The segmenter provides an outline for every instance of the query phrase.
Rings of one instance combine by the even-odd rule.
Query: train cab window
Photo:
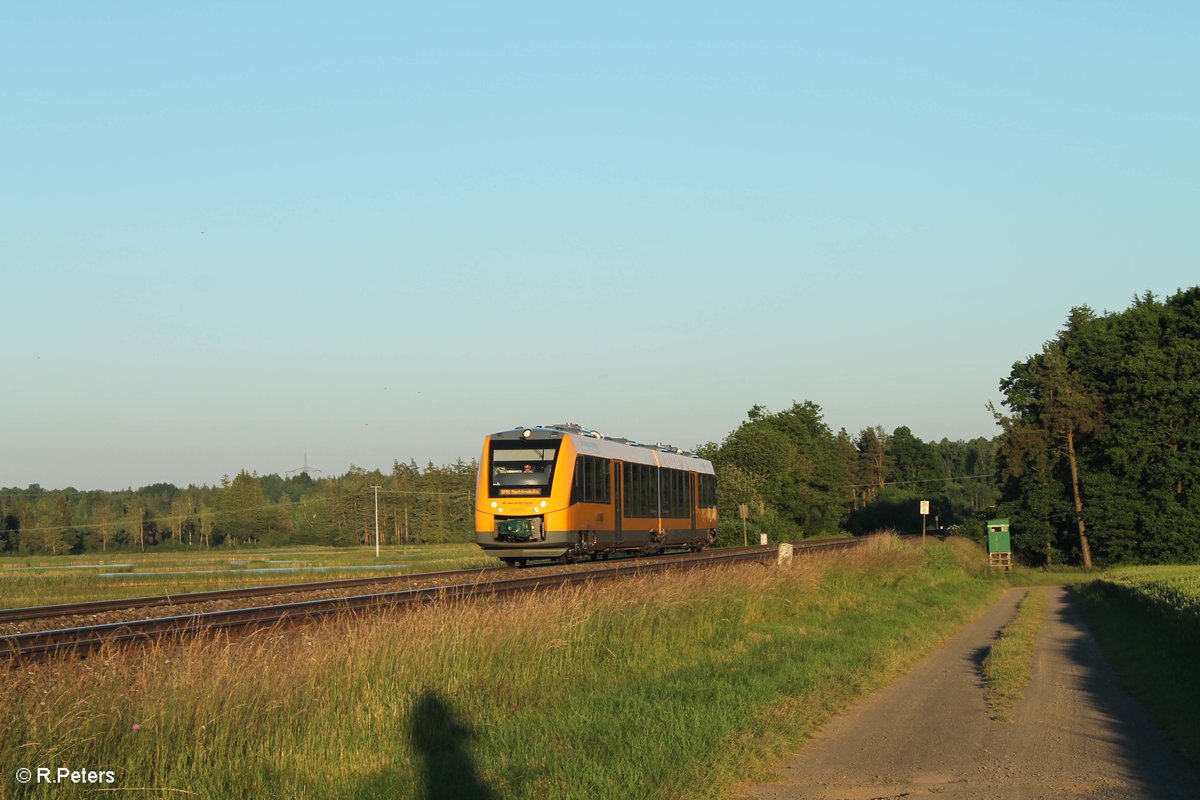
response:
[[[491,496],[529,495],[536,496],[548,496],[555,465],[557,446],[541,446],[536,442],[522,442],[515,446],[494,443],[489,460]]]

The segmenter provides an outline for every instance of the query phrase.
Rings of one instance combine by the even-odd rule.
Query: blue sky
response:
[[[327,472],[475,456],[484,433],[519,425],[574,420],[613,434],[688,446],[726,436],[756,402],[777,410],[804,399],[819,403],[833,429],[907,425],[923,439],[994,434],[986,405],[1011,365],[1052,337],[1073,304],[1119,311],[1139,292],[1166,294],[1197,283],[1195,226],[1200,175],[1196,3],[606,4],[587,10],[547,5],[359,3],[350,8],[292,2],[165,7],[159,3],[12,5],[0,9],[0,260],[5,344],[0,397],[0,486],[115,488],[158,481],[211,483],[240,469],[278,472],[309,463]]]

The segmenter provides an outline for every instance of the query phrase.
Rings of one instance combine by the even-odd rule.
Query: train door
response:
[[[622,525],[623,515],[622,488],[623,462],[615,460],[612,463],[612,475],[613,489],[612,494],[614,505],[614,536],[615,546],[620,547],[622,540]]]

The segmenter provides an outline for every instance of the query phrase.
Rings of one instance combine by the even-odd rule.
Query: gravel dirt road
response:
[[[1025,590],[1015,589],[895,684],[868,697],[832,721],[797,754],[779,767],[779,781],[743,788],[743,797],[777,800],[884,800],[929,797],[980,800],[1037,800],[1055,798],[1141,798],[1167,800],[1200,798],[1200,781],[1175,754],[1168,741],[1103,660],[1067,589],[1055,587],[1029,590],[1048,592],[1047,616],[1038,640],[1032,679],[1008,724],[990,719],[978,666],[1001,628],[1011,618]]]

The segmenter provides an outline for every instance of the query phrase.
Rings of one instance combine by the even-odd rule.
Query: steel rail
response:
[[[777,559],[778,545],[703,553],[686,558],[667,560],[639,559],[612,563],[605,568],[559,572],[547,575],[524,575],[492,581],[479,581],[431,587],[421,587],[371,594],[319,599],[241,609],[234,609],[0,636],[0,659],[15,660],[42,657],[68,652],[81,656],[107,645],[142,642],[214,632],[243,630],[285,623],[310,621],[336,614],[408,607],[438,599],[461,600],[483,597],[499,597],[639,574],[651,574],[670,570],[703,568],[708,566],[771,561]],[[861,545],[866,540],[837,540],[794,545],[799,552],[846,549]]]

